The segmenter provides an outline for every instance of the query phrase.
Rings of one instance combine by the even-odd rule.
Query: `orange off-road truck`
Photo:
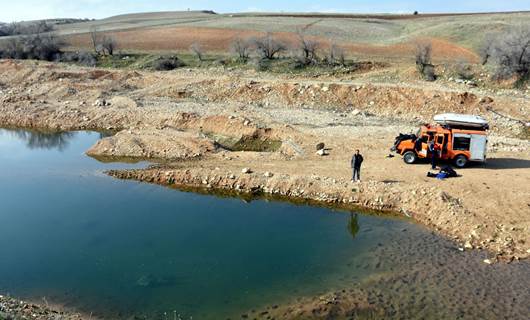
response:
[[[400,134],[396,139],[394,145],[391,150],[403,156],[404,162],[411,165],[421,159],[429,158],[432,156],[428,150],[429,143],[434,140],[436,146],[437,158],[442,160],[453,161],[454,165],[459,168],[465,167],[470,161],[477,162],[486,162],[487,140],[487,131],[489,127],[486,120],[478,116],[455,114],[442,114],[434,117],[436,125],[423,125],[416,134]]]

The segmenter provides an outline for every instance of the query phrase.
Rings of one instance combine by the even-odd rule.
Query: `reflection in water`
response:
[[[75,137],[76,133],[74,132],[44,132],[38,131],[16,130],[9,130],[4,130],[10,133],[19,139],[25,141],[28,148],[31,149],[56,149],[60,151],[65,150],[68,146],[69,142]]]
[[[348,222],[348,231],[352,237],[353,238],[355,238],[359,230],[358,217],[358,215],[353,213],[351,213],[350,218]]]

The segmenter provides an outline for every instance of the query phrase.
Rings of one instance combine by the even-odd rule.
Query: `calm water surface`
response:
[[[0,134],[0,248],[2,259],[0,266],[0,291],[22,297],[52,300],[89,310],[112,314],[159,314],[176,310],[181,314],[198,318],[213,318],[235,314],[269,303],[282,303],[295,296],[318,294],[342,285],[344,277],[363,273],[348,266],[357,259],[363,259],[378,242],[393,241],[392,233],[410,225],[404,221],[333,212],[327,209],[263,201],[243,202],[237,199],[227,199],[181,192],[147,184],[118,180],[105,176],[101,171],[111,168],[131,168],[131,164],[104,164],[85,156],[84,152],[101,136],[96,133],[79,132],[50,135],[27,132],[2,130]]]
[[[418,309],[423,319],[444,312],[455,315],[462,310],[447,311],[450,304],[459,308],[463,299],[444,286],[450,280],[464,286],[457,291],[466,297],[475,295],[474,286],[482,290],[486,285],[495,288],[514,279],[495,279],[479,262],[464,273],[466,266],[452,267],[451,259],[461,262],[450,243],[441,241],[423,228],[403,220],[357,215],[320,208],[259,200],[247,203],[237,199],[227,199],[181,192],[153,185],[113,179],[103,174],[103,169],[128,168],[147,164],[103,164],[83,154],[101,136],[96,133],[80,132],[50,135],[24,131],[0,131],[0,293],[39,301],[43,299],[111,318],[139,315],[162,319],[165,311],[172,316],[174,310],[185,318],[208,319],[238,318],[245,311],[267,305],[287,303],[298,297],[319,295],[394,270],[414,269],[416,274],[407,271],[402,278],[414,275],[407,283],[418,282],[423,291],[412,288],[407,301],[388,301],[389,308],[402,304],[406,310]],[[399,294],[384,291],[391,286],[385,283],[378,295],[394,299],[405,296],[403,287]],[[517,292],[520,281],[515,278],[513,288],[514,300],[528,297]],[[421,294],[440,297],[432,301],[417,298]],[[477,269],[484,274],[468,285]],[[432,276],[432,270],[439,270],[439,280]],[[447,295],[447,304],[441,300],[442,293]],[[510,293],[498,293],[508,299]],[[518,274],[528,274],[525,267]]]

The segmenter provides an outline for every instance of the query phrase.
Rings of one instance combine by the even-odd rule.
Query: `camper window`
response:
[[[470,149],[470,140],[472,140],[468,137],[454,137],[453,148],[454,150],[469,151]]]

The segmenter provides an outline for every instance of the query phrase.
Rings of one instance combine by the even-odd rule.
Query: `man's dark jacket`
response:
[[[362,163],[364,159],[363,159],[362,155],[358,154],[354,154],[351,161],[351,167],[354,168],[360,168]]]

